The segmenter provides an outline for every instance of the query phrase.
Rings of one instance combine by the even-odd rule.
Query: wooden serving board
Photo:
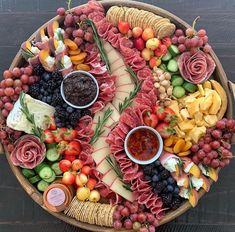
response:
[[[111,228],[103,227],[98,226],[80,222],[73,219],[69,217],[62,213],[55,213],[48,211],[46,207],[43,205],[42,194],[38,192],[36,188],[28,182],[22,174],[19,168],[14,166],[11,161],[7,152],[6,151],[6,156],[10,166],[14,174],[23,188],[31,197],[34,201],[51,214],[58,218],[70,224],[87,230],[99,232],[99,231],[110,232],[114,232],[115,230]],[[152,12],[161,16],[168,18],[175,24],[180,28],[184,29],[190,27],[188,24],[176,16],[167,11],[149,4],[144,3],[135,1],[125,0],[126,1],[118,0],[104,0],[100,1],[107,11],[113,5],[134,7]],[[221,83],[228,95],[228,106],[226,114],[227,118],[232,118],[233,114],[233,103],[234,93],[235,91],[234,84],[230,83],[230,88],[229,90],[228,81],[226,75],[220,62],[215,53],[212,50],[211,55],[215,61],[216,65],[215,74],[215,79]],[[190,208],[192,207],[187,200],[180,208],[174,211],[167,213],[165,217],[160,221],[160,225],[164,224],[174,219],[182,214]],[[19,50],[10,67],[11,69],[24,63],[24,61]],[[202,197],[205,193],[205,190],[201,190],[198,196]],[[51,20],[59,20],[60,22],[60,17],[57,16]],[[31,40],[35,37],[35,33],[30,36],[29,40]],[[47,21],[41,28],[45,28],[48,23]],[[134,230],[121,230],[130,232]]]

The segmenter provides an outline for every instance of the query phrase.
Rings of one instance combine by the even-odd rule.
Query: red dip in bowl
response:
[[[129,137],[127,141],[127,148],[129,152],[135,159],[143,161],[149,160],[153,158],[155,156],[159,149],[159,141],[155,133],[147,129],[142,128],[133,132]]]

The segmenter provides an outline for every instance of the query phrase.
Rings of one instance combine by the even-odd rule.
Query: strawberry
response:
[[[49,129],[45,129],[47,130],[44,130],[45,139],[44,142],[50,144],[54,143],[55,142],[53,134]]]
[[[159,121],[163,121],[166,115],[166,113],[164,109],[164,107],[158,105],[157,104],[154,108],[155,113],[157,116],[159,120]]]
[[[63,140],[63,135],[67,130],[67,128],[57,128],[57,130],[52,131],[52,132],[54,136],[55,142],[59,143],[60,142]]]
[[[48,117],[48,126],[49,124],[48,129],[51,130],[56,130],[57,126],[56,128],[55,118],[53,115],[52,117]]]
[[[69,129],[62,135],[64,136],[62,136],[65,141],[71,141],[77,138],[78,134],[77,130]]]
[[[168,138],[173,134],[175,133],[175,129],[171,127],[168,123],[163,122],[161,123],[155,128],[164,139]]]
[[[149,127],[155,128],[157,126],[158,122],[158,118],[156,114],[152,113],[151,113],[148,111],[149,112],[145,112],[143,117],[144,123],[146,126],[151,126]]]
[[[71,141],[67,146],[65,151],[65,155],[79,155],[81,151],[81,147],[79,142],[77,141]]]
[[[65,151],[67,147],[68,143],[67,141],[60,141],[57,146],[57,152],[60,154],[64,154]]]
[[[164,122],[169,123],[170,123],[171,126],[175,126],[177,119],[177,117],[174,111],[170,108],[167,107],[163,110],[165,110],[166,115],[164,119]]]

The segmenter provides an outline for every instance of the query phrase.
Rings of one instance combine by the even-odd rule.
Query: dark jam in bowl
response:
[[[131,134],[130,135],[127,141],[127,148],[129,152],[134,158],[138,160],[145,161],[152,159],[157,153],[159,149],[159,141],[155,133],[150,130],[143,128],[135,131]]]
[[[72,104],[78,106],[84,106],[90,103],[95,99],[97,92],[97,88],[96,84],[92,78],[84,74],[80,73],[74,73],[63,81],[63,87],[65,99]]]

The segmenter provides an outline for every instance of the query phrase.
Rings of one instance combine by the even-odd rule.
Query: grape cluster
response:
[[[199,140],[198,144],[194,144],[191,149],[193,155],[192,159],[195,164],[201,163],[205,165],[209,166],[213,168],[218,168],[218,167],[222,168],[230,163],[230,159],[232,158],[231,146],[230,142],[234,132],[235,132],[235,120],[223,118],[222,120],[219,120],[213,128],[208,128],[205,136]]]
[[[180,190],[176,182],[169,171],[164,168],[161,164],[160,161],[156,160],[155,163],[143,166],[143,170],[145,175],[145,179],[149,181],[155,193],[159,195],[161,197],[165,207],[169,209],[173,209],[174,210],[180,207],[181,203],[182,203],[182,199],[179,195]]]
[[[0,107],[2,115],[6,119],[9,113],[13,108],[13,104],[18,100],[19,95],[21,91],[28,92],[29,86],[30,85],[34,83],[38,80],[38,77],[33,75],[32,68],[30,66],[21,68],[15,67],[12,71],[10,70],[5,70],[3,74],[4,79],[0,83]]]
[[[175,32],[174,36],[172,38],[172,43],[179,46],[178,47],[178,48],[181,53],[185,52],[187,50],[194,52],[198,49],[203,47],[203,51],[207,53],[208,53],[211,51],[211,47],[208,43],[208,37],[206,34],[206,30],[204,29],[202,29],[197,32],[192,28],[188,28],[185,32],[181,29],[177,29]]]
[[[61,8],[57,9],[57,14],[61,16],[65,16],[64,22],[65,28],[66,26],[65,31],[64,37],[73,39],[75,43],[79,46],[83,44],[85,42],[93,42],[93,31],[91,27],[83,23],[84,20],[87,19],[87,15],[83,13],[81,8],[80,7],[76,7],[72,13],[70,12],[66,12],[65,8]]]
[[[127,201],[123,205],[119,205],[113,215],[114,221],[114,227],[117,231],[123,227],[126,229],[132,229],[136,231],[143,232],[155,232],[155,227],[158,226],[159,222],[152,213],[148,212],[146,212],[144,207],[135,202],[132,203]]]

